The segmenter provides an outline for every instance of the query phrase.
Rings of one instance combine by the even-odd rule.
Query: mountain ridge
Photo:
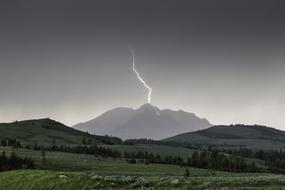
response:
[[[242,146],[252,148],[265,148],[261,146],[269,146],[274,147],[277,149],[281,148],[285,148],[285,131],[273,128],[260,125],[250,125],[238,124],[234,125],[217,125],[206,129],[193,132],[184,133],[170,137],[162,140],[168,142],[174,142],[194,145],[203,146],[207,145],[220,146]]]

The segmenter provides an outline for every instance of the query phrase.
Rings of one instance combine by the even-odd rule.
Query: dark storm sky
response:
[[[285,74],[284,54],[285,46],[285,7],[283,1],[227,0],[184,0],[97,0],[59,1],[45,0],[25,1],[5,0],[0,2],[0,122],[33,118],[50,117],[70,125],[90,119],[114,107],[123,106],[136,108],[147,101],[147,90],[139,83],[131,69],[131,54],[128,47],[132,47],[136,54],[136,66],[142,76],[153,89],[152,104],[161,108],[180,109],[195,113],[199,116],[207,118],[212,124],[251,123],[263,124],[285,129],[284,107],[285,101]]]

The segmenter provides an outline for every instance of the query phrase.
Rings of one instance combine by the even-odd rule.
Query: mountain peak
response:
[[[139,110],[143,109],[144,110],[148,109],[146,110],[152,109],[150,110],[154,109],[158,109],[158,108],[149,103],[146,103],[144,104],[137,109]]]
[[[136,110],[139,112],[153,112],[157,115],[161,115],[159,114],[160,110],[158,107],[156,107],[149,103],[145,103],[147,104],[144,104]]]

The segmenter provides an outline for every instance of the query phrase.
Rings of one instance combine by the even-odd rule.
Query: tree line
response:
[[[112,149],[99,146],[95,145],[85,145],[67,146],[59,146],[55,145],[51,146],[40,146],[36,144],[35,143],[33,147],[29,147],[29,149],[33,148],[34,150],[43,151],[41,150],[49,151],[53,151],[64,152],[80,154],[87,154],[96,156],[109,157],[114,157],[116,158],[121,157],[121,152],[113,150]]]
[[[128,162],[133,164],[138,163],[142,163],[142,162],[146,164],[153,163],[166,164],[184,166],[194,167],[208,169],[223,171],[234,172],[258,172],[259,170],[253,161],[251,164],[246,163],[244,159],[238,156],[228,155],[222,152],[215,150],[211,151],[205,150],[203,151],[194,151],[191,157],[185,159],[179,156],[168,156],[162,157],[159,155],[146,152],[142,152],[140,151],[136,153],[132,153],[124,152],[123,154],[124,158],[126,158]]]
[[[214,170],[218,170],[232,172],[258,172],[259,170],[256,166],[254,162],[250,163],[245,162],[245,161],[242,157],[233,155],[231,154],[226,154],[223,152],[216,150],[207,151],[205,150],[203,151],[199,151],[201,152],[195,151],[192,155],[192,157],[189,161],[192,165],[197,167],[204,168],[209,168]]]
[[[22,157],[17,156],[17,154],[13,152],[9,155],[11,156],[7,156],[5,152],[3,151],[0,155],[0,171],[7,171],[17,169],[33,169],[35,166],[34,162],[31,158],[27,157],[22,158]]]
[[[15,148],[20,147],[22,147],[21,142],[16,139],[10,138],[2,138],[0,142],[1,146],[11,146]]]
[[[265,161],[265,164],[269,166],[269,170],[273,172],[281,173],[285,173],[285,151],[283,150],[254,150],[247,148],[241,148],[237,149],[233,149],[231,150],[223,149],[222,151],[227,153],[229,154],[236,155],[244,157],[251,158],[260,159]]]
[[[122,152],[113,150],[113,149],[95,145],[91,145],[87,140],[83,139],[82,142],[83,145],[69,146],[63,145],[59,146],[55,144],[51,146],[43,146],[35,144],[33,146],[27,145],[24,147],[28,149],[33,149],[39,151],[43,151],[43,155],[45,155],[45,151],[55,151],[73,153],[82,154],[86,154],[105,157],[122,158],[126,159],[130,163],[134,164],[139,162],[147,164],[152,163],[167,164],[183,166],[188,166],[209,169],[224,171],[235,172],[255,172],[259,171],[254,162],[249,164],[245,162],[245,160],[241,157],[249,157],[262,159],[266,159],[267,163],[275,166],[276,167],[280,165],[285,168],[285,160],[280,158],[285,157],[285,152],[270,152],[260,151],[254,152],[248,149],[232,150],[222,149],[224,150],[212,149],[204,150],[200,151],[196,151],[189,157],[185,159],[179,156],[173,156],[171,155],[162,157],[158,154],[154,154],[152,153],[139,151],[135,153],[133,152]],[[5,139],[1,140],[1,146],[11,146],[22,147],[20,142],[15,139]],[[131,144],[138,142],[130,140],[127,142]],[[149,141],[149,143],[154,143],[150,140],[144,140],[145,141]],[[279,158],[279,160],[275,159]]]
[[[239,156],[231,154],[227,154],[218,150],[212,150],[194,151],[192,155],[186,159],[179,156],[171,156],[173,155],[166,156],[162,156],[145,151],[131,152],[123,152],[112,150],[111,148],[107,148],[95,145],[88,145],[66,146],[56,146],[56,145],[45,147],[34,144],[33,150],[55,151],[72,153],[83,154],[87,154],[97,156],[107,157],[120,158],[126,159],[126,161],[132,164],[141,163],[150,164],[148,163],[168,164],[173,165],[186,166],[216,170],[232,172],[258,172],[259,170],[256,166],[254,162],[250,163],[251,164],[246,163],[244,159]]]

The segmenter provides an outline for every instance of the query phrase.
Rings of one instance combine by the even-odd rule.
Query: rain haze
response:
[[[49,117],[70,125],[91,119],[110,109],[117,107],[131,107],[136,108],[147,102],[148,91],[140,82],[132,70],[132,56],[129,47],[134,50],[136,58],[136,68],[142,77],[152,88],[151,103],[157,107],[190,112],[207,119],[213,124],[230,124],[234,123],[261,124],[285,130],[284,106],[285,102],[285,63],[285,24],[284,2],[280,1],[260,1],[204,0],[199,1],[191,0],[138,0],[52,1],[24,1],[10,0],[0,2],[0,122],[8,122],[18,120]]]

